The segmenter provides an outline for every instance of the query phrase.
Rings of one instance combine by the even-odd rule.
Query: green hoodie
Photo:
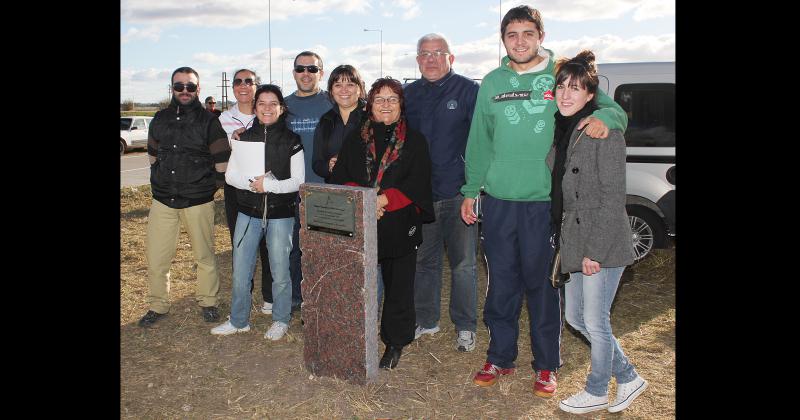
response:
[[[553,142],[555,118],[554,114],[558,111],[555,99],[554,55],[551,50],[546,50],[550,55],[546,68],[542,71],[519,75],[507,64],[511,61],[508,56],[504,57],[501,66],[487,74],[483,79],[479,90],[466,148],[466,184],[460,189],[465,197],[477,197],[481,187],[495,198],[513,201],[550,201],[551,174],[545,160]],[[592,114],[612,129],[626,130],[627,116],[620,106],[599,88],[595,97],[599,109]]]

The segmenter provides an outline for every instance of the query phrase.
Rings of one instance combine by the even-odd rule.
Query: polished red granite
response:
[[[377,265],[376,195],[374,189],[310,183],[305,183],[300,188],[301,197],[318,192],[344,193],[355,203],[355,229],[353,237],[318,231],[308,229],[306,221],[306,200],[301,200],[300,211],[301,228],[300,233],[303,280],[301,284],[303,300],[302,310],[304,341],[304,364],[313,375],[334,377],[358,384],[366,384],[377,376],[379,354],[378,345],[376,283]]]

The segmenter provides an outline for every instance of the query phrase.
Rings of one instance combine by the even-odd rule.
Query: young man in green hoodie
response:
[[[550,199],[551,175],[545,159],[553,143],[556,106],[554,92],[554,53],[540,47],[545,35],[539,10],[523,5],[510,9],[501,21],[501,34],[507,53],[500,66],[484,77],[479,91],[466,149],[466,184],[460,189],[465,198],[461,207],[462,219],[468,224],[476,223],[477,217],[474,206],[482,187],[486,193],[483,203],[483,247],[488,263],[489,281],[484,310],[484,322],[491,333],[485,366],[474,376],[474,383],[481,386],[492,386],[500,376],[514,371],[517,354],[518,325],[523,295],[527,296],[535,377],[533,387],[534,394],[548,399],[556,391],[556,371],[560,364],[560,334],[562,327],[559,292],[548,283],[547,275],[553,251],[551,244]],[[627,123],[626,114],[610,97],[598,91],[597,103],[600,109],[578,125],[591,137],[607,137],[609,127],[625,130]]]

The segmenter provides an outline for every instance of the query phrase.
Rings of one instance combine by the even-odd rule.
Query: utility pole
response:
[[[227,82],[228,80],[226,76],[226,72],[222,72],[222,85],[216,87],[221,87],[222,89],[221,102],[222,100],[222,109],[223,111],[227,109],[227,105],[228,101],[227,88],[228,87]]]
[[[268,52],[269,60],[268,69],[269,83],[272,83],[271,70],[271,0],[268,0]]]

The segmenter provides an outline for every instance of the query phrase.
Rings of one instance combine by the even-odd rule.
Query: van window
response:
[[[647,84],[624,84],[617,87],[613,99],[628,113],[628,127],[625,133],[627,147],[675,147],[675,83],[649,83]]]

